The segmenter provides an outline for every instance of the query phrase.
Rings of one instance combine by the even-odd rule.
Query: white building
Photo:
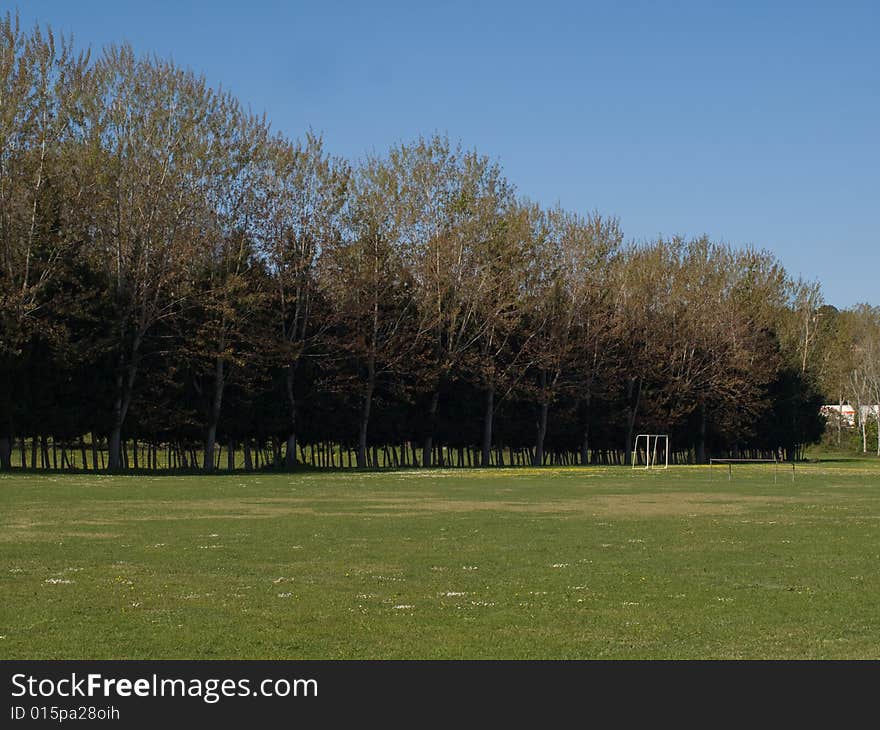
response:
[[[853,427],[856,425],[856,408],[848,404],[842,406],[835,404],[822,405],[820,412],[827,418],[834,416],[841,418],[844,424]],[[860,422],[864,422],[871,418],[880,420],[880,405],[874,405],[872,406],[864,405],[860,407]]]

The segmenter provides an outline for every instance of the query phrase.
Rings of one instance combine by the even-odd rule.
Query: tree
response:
[[[528,329],[534,333],[528,344],[529,359],[537,375],[537,382],[532,387],[538,408],[533,466],[544,464],[544,447],[551,404],[564,395],[582,400],[588,409],[597,373],[607,361],[608,331],[613,322],[609,315],[609,301],[612,291],[614,261],[623,238],[616,219],[607,219],[596,213],[583,217],[556,208],[546,214],[543,234],[537,238],[538,247],[530,263],[533,268],[529,279],[532,283],[527,291]],[[589,419],[585,420],[581,454],[582,463],[586,463],[589,437]]]
[[[215,446],[225,387],[234,370],[253,361],[253,315],[261,310],[263,293],[260,289],[261,277],[256,269],[255,222],[258,215],[256,190],[264,168],[269,130],[264,120],[246,113],[231,95],[211,94],[208,101],[204,155],[199,161],[203,203],[194,213],[201,216],[198,239],[193,242],[194,257],[184,264],[192,289],[189,306],[196,308],[198,317],[192,335],[183,333],[182,342],[192,365],[193,384],[201,402],[205,427],[203,467],[206,472],[215,470]]]
[[[528,343],[535,334],[520,327],[525,312],[524,299],[529,286],[526,275],[540,223],[540,211],[530,203],[512,206],[485,220],[477,235],[473,260],[476,303],[474,313],[477,335],[468,366],[472,377],[484,393],[483,433],[481,447],[481,466],[490,467],[495,415],[501,403],[519,383],[523,373],[528,370]]]
[[[867,453],[867,424],[872,417],[878,424],[878,432],[877,455],[880,456],[880,403],[880,307],[863,304],[855,306],[852,313],[855,337],[853,343],[853,367],[850,373],[850,387],[856,406],[858,423],[862,437],[862,451]]]
[[[36,26],[29,35],[20,30],[18,17],[8,13],[0,21],[0,367],[9,375],[0,389],[0,470],[11,467],[14,375],[27,364],[24,356],[29,339],[41,330],[51,335],[54,328],[40,321],[48,287],[58,268],[60,257],[74,242],[67,228],[70,210],[78,205],[85,188],[76,175],[71,155],[84,129],[81,108],[89,83],[88,54],[75,54],[69,40]]]
[[[268,141],[268,159],[259,188],[262,199],[258,227],[261,254],[268,263],[272,278],[275,325],[272,336],[279,361],[284,371],[284,393],[287,401],[289,417],[285,462],[288,468],[295,466],[298,418],[297,374],[303,360],[330,325],[329,319],[315,317],[317,270],[321,255],[340,243],[343,223],[341,216],[346,204],[351,172],[346,162],[326,155],[320,137],[309,134],[304,144],[293,144],[279,135]]]
[[[352,358],[357,372],[353,380],[359,392],[360,410],[357,444],[357,465],[362,468],[367,466],[366,452],[371,411],[378,381],[406,362],[414,344],[407,326],[411,321],[411,286],[400,253],[398,230],[392,208],[393,177],[384,161],[372,156],[357,169],[353,182],[352,195],[347,211],[346,236],[325,250],[318,276],[320,289],[332,307],[335,321],[335,346]]]
[[[478,153],[451,146],[447,137],[435,136],[392,148],[388,158],[389,173],[395,177],[393,203],[406,266],[413,284],[412,294],[416,320],[416,330],[422,348],[418,362],[418,373],[428,400],[422,454],[422,466],[430,466],[443,391],[480,334],[476,311],[486,283],[481,281],[477,262],[486,234],[502,211],[512,204],[512,192],[498,165]]]
[[[172,314],[186,296],[185,263],[190,257],[191,246],[201,234],[199,214],[204,198],[203,184],[209,143],[206,135],[211,95],[203,80],[169,62],[137,58],[129,46],[109,47],[94,69],[99,86],[89,110],[88,173],[95,182],[95,193],[84,228],[93,236],[95,264],[103,269],[114,301],[114,316],[107,345],[115,358],[115,390],[109,434],[109,469],[122,468],[121,447],[122,430],[130,407],[145,338],[157,322]]]

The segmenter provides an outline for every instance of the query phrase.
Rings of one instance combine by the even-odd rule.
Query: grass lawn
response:
[[[735,466],[731,482],[721,468],[679,467],[652,473],[618,468],[232,474],[213,476],[0,475],[0,659],[206,658],[305,659],[401,658],[880,658],[880,461],[830,460],[798,466],[794,483],[783,469],[775,485],[771,466]]]

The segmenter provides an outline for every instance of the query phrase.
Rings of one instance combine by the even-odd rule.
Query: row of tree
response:
[[[81,463],[114,469],[171,465],[217,469],[222,442],[231,468],[238,452],[249,469],[261,462],[292,467],[317,448],[323,463],[341,465],[344,452],[360,467],[381,464],[628,463],[637,432],[669,433],[678,460],[703,461],[711,454],[797,455],[822,433],[822,388],[844,398],[876,399],[876,348],[853,367],[875,308],[840,312],[824,306],[817,286],[793,280],[767,251],[733,248],[703,239],[627,243],[615,218],[540,207],[519,197],[496,162],[438,136],[401,145],[353,164],[328,154],[315,134],[291,141],[232,97],[166,60],[137,57],[129,47],[111,47],[94,60],[44,29],[24,32],[9,14],[0,26],[0,466],[10,468],[16,452],[49,466],[47,441],[82,452]],[[829,321],[854,323],[850,342]]]

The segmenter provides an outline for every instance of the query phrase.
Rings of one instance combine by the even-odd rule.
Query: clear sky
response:
[[[330,152],[352,158],[438,131],[499,161],[521,194],[541,203],[618,216],[627,237],[640,242],[657,236],[709,234],[715,240],[770,249],[793,274],[821,281],[827,301],[840,307],[880,297],[880,2],[728,2],[659,0],[654,2],[334,2],[140,0],[16,0],[0,2],[0,9],[19,10],[23,23],[46,22],[94,49],[125,39],[141,52],[167,56],[231,90],[255,111],[265,111],[276,129],[297,138],[310,128],[322,133]]]

